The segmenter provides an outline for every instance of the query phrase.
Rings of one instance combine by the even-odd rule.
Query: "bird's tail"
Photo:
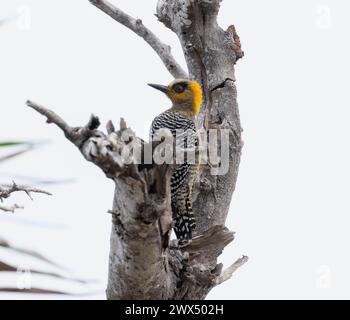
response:
[[[195,229],[196,225],[192,207],[192,201],[190,195],[183,198],[175,197],[178,199],[172,199],[172,206],[174,225],[174,229],[176,236],[179,240],[192,240],[192,231]]]

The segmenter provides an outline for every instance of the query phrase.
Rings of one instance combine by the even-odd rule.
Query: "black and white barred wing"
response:
[[[155,118],[152,123],[150,137],[153,140],[157,135],[157,133],[162,134],[161,129],[169,129],[174,139],[174,147],[177,151],[177,155],[175,160],[178,165],[171,178],[171,192],[173,197],[176,194],[178,190],[187,179],[191,164],[193,164],[195,160],[195,150],[197,143],[197,139],[196,128],[194,122],[177,113],[166,111]],[[159,135],[157,138],[159,142]]]
[[[153,120],[151,128],[150,137],[152,141],[158,131],[161,129],[169,129],[171,133],[175,139],[177,148],[195,148],[197,138],[196,133],[196,129],[195,125],[193,121],[184,117],[179,114],[170,111],[166,111],[158,116]]]

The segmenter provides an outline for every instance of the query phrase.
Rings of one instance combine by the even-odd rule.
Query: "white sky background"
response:
[[[214,289],[208,297],[213,299],[284,298],[350,298],[349,285],[350,209],[348,192],[350,179],[349,120],[349,53],[348,32],[350,25],[348,0],[331,1],[224,0],[218,21],[225,28],[234,22],[240,36],[246,57],[238,62],[236,73],[239,103],[245,143],[238,182],[227,223],[228,227],[236,232],[236,239],[224,252],[221,258],[226,267],[244,253],[250,257],[249,262],[237,272],[231,280]],[[170,105],[167,99],[147,86],[148,82],[167,84],[172,79],[157,56],[144,41],[94,7],[86,0],[0,0],[0,18],[14,15],[19,10],[29,10],[31,20],[28,28],[17,21],[0,28],[0,139],[50,140],[50,144],[17,159],[0,165],[0,181],[10,181],[6,173],[56,179],[75,178],[75,183],[45,186],[55,195],[51,197],[36,195],[34,203],[23,197],[12,198],[26,206],[25,210],[13,215],[0,215],[0,234],[17,244],[36,249],[73,270],[76,274],[100,280],[100,292],[92,297],[103,299],[107,273],[110,219],[106,212],[112,205],[113,186],[96,167],[86,162],[55,126],[46,124],[43,118],[25,106],[25,100],[31,99],[53,109],[74,126],[85,124],[91,113],[98,114],[104,124],[109,118],[118,123],[121,115],[139,135],[146,137],[152,119]],[[174,55],[184,64],[181,49],[175,36],[153,17],[156,1],[112,0],[122,9],[139,18],[173,48]],[[0,295],[1,299],[18,295]]]

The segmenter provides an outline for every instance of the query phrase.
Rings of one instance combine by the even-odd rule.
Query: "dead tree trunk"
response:
[[[233,233],[224,226],[236,182],[242,146],[241,135],[241,128],[236,97],[234,66],[237,60],[243,56],[238,37],[232,25],[225,32],[217,23],[220,0],[158,0],[157,17],[166,26],[176,33],[182,46],[186,59],[189,73],[184,72],[171,54],[170,47],[161,42],[139,19],[134,19],[105,0],[88,0],[104,12],[142,37],[157,53],[170,73],[176,78],[191,78],[201,83],[204,93],[204,101],[198,121],[205,130],[214,129],[226,129],[229,133],[229,171],[223,175],[212,175],[209,166],[203,166],[196,187],[194,206],[197,223],[196,236],[191,243],[180,248],[175,241],[168,240],[171,230],[171,214],[169,181],[172,167],[164,165],[152,165],[141,170],[136,160],[124,150],[143,149],[143,144],[122,119],[118,132],[110,121],[107,125],[107,134],[97,130],[99,124],[98,117],[92,116],[87,126],[76,128],[71,127],[55,113],[30,101],[26,103],[62,129],[68,139],[76,145],[87,160],[93,162],[105,172],[106,176],[115,182],[115,194],[113,207],[111,213],[113,218],[110,246],[109,273],[107,292],[107,299],[204,299],[211,289],[229,278],[236,269],[248,260],[245,255],[223,272],[221,264],[217,264],[217,259],[224,247],[234,239]],[[219,139],[218,147],[224,148],[224,141]]]

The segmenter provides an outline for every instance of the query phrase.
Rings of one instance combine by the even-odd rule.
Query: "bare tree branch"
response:
[[[16,209],[22,209],[25,207],[15,204],[11,206],[5,206],[1,204],[0,205],[0,210],[5,212],[14,213]]]
[[[243,256],[237,260],[229,267],[222,272],[220,276],[216,278],[215,283],[217,285],[218,285],[230,279],[235,271],[249,260],[247,256]]]
[[[55,124],[62,130],[65,135],[75,146],[79,148],[85,159],[92,162],[102,169],[109,178],[114,179],[123,173],[134,171],[134,160],[126,158],[123,153],[124,147],[131,142],[136,143],[142,141],[135,137],[135,133],[126,127],[125,121],[121,119],[119,132],[113,131],[114,126],[110,121],[106,128],[111,132],[107,135],[101,131],[97,130],[100,125],[99,117],[92,115],[86,125],[82,127],[73,127],[69,125],[59,116],[51,110],[46,108],[31,101],[27,101],[27,105],[35,110],[47,118],[47,122]],[[129,163],[127,166],[125,163]]]
[[[180,66],[172,55],[170,46],[167,45],[160,41],[158,37],[151,31],[143,25],[142,20],[134,18],[124,12],[107,1],[105,0],[89,0],[90,2],[111,17],[120,23],[134,32],[145,40],[153,49],[158,55],[170,73],[176,78],[187,78],[188,76],[186,72]]]
[[[228,130],[230,134],[229,149],[229,168],[227,173],[220,175],[211,175],[209,166],[203,166],[193,206],[197,222],[196,236],[191,243],[180,246],[177,241],[170,241],[172,222],[170,199],[170,179],[172,167],[168,165],[139,165],[134,153],[130,155],[124,151],[131,147],[141,153],[153,144],[145,142],[138,138],[122,119],[118,131],[111,122],[107,122],[107,133],[97,130],[100,124],[97,117],[91,116],[88,124],[82,127],[72,127],[52,111],[28,100],[27,105],[46,117],[49,122],[56,124],[79,150],[86,159],[102,169],[106,176],[115,182],[115,193],[111,211],[112,219],[107,295],[108,299],[204,299],[212,288],[231,277],[232,273],[248,259],[244,256],[223,272],[222,264],[217,261],[225,246],[234,239],[234,234],[224,226],[237,178],[242,146],[240,121],[238,109],[235,82],[234,66],[238,58],[240,46],[236,35],[230,31],[225,31],[216,23],[221,0],[159,0],[157,7],[157,18],[177,34],[183,49],[191,78],[201,83],[204,93],[204,104],[202,105],[199,122],[206,129]],[[94,5],[145,39],[159,55],[170,72],[176,77],[187,77],[170,54],[169,50],[138,20],[132,18],[104,0],[88,0]],[[217,148],[224,147],[224,142],[220,140]]]
[[[14,181],[11,185],[7,184],[4,184],[0,185],[0,202],[10,197],[12,193],[17,192],[25,192],[32,201],[33,199],[30,193],[39,193],[48,195],[52,195],[52,194],[44,190],[28,186],[22,185],[17,185]],[[23,209],[23,206],[21,206],[17,204],[15,204],[11,206],[7,206],[3,205],[0,203],[0,209],[1,211],[14,213],[16,209]]]
[[[56,125],[64,132],[65,136],[75,144],[78,145],[82,144],[87,138],[89,138],[88,134],[98,127],[100,123],[98,118],[92,115],[88,123],[85,127],[81,127],[75,128],[70,126],[60,117],[52,111],[35,103],[31,101],[27,101],[27,105],[43,115],[47,118],[47,123],[53,123]]]
[[[202,298],[215,284],[215,280],[220,274],[221,269],[214,264],[207,265],[207,257],[212,256],[216,257],[220,255],[224,247],[233,240],[233,233],[223,226],[215,226],[209,229],[186,246],[179,247],[176,241],[169,242],[172,223],[170,200],[170,179],[172,167],[168,165],[151,165],[140,169],[133,160],[129,164],[125,164],[125,160],[122,156],[122,149],[128,146],[130,140],[122,138],[126,133],[136,141],[138,141],[131,129],[127,128],[125,121],[122,118],[119,131],[115,131],[114,125],[109,121],[107,125],[107,135],[100,131],[96,130],[96,125],[91,125],[95,120],[90,120],[88,125],[74,129],[53,112],[32,102],[26,102],[29,106],[48,118],[50,122],[55,124],[63,130],[67,138],[77,146],[85,158],[100,167],[115,183],[115,196],[112,210],[108,210],[112,217],[113,225],[111,239],[109,283],[107,290],[107,294],[110,299],[194,299],[198,293],[192,290],[193,282],[200,283]],[[182,283],[181,291],[177,289],[177,283]],[[142,144],[137,144],[133,147],[142,148]],[[140,283],[146,284],[140,287]]]
[[[34,199],[31,197],[31,193],[39,193],[48,195],[52,195],[50,192],[40,189],[28,186],[22,185],[17,185],[14,181],[11,185],[7,184],[4,184],[0,185],[0,201],[9,197],[12,193],[17,192],[25,192],[32,201]]]

